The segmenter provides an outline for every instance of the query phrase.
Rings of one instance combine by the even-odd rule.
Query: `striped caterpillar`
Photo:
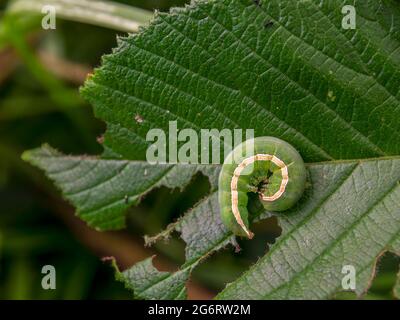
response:
[[[251,239],[254,235],[249,229],[247,204],[249,191],[258,193],[261,202],[266,210],[273,211],[285,211],[294,205],[302,195],[305,187],[306,179],[306,169],[300,154],[289,143],[273,137],[259,137],[248,140],[237,146],[225,159],[219,178],[219,202],[222,220],[226,227],[236,235]],[[246,152],[250,147],[255,153],[249,156]]]

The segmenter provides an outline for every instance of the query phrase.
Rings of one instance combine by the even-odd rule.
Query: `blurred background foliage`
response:
[[[184,262],[184,243],[177,235],[150,248],[144,247],[143,235],[155,235],[190,208],[209,191],[207,179],[199,174],[183,192],[162,188],[148,195],[139,206],[131,209],[128,215],[128,227],[125,231],[99,233],[89,228],[74,216],[72,207],[67,204],[43,174],[20,160],[21,153],[25,150],[37,147],[46,142],[66,153],[77,154],[99,154],[103,150],[97,141],[105,129],[104,124],[93,116],[91,107],[79,97],[78,89],[92,69],[99,65],[103,54],[109,53],[116,44],[116,36],[124,33],[96,26],[58,19],[56,30],[42,30],[37,16],[26,14],[5,24],[4,15],[8,2],[0,0],[0,299],[129,299],[133,295],[114,280],[113,272],[107,263],[102,262],[101,257],[115,256],[121,268],[125,268],[156,253],[156,265],[163,270],[174,270]],[[228,282],[232,281],[267,251],[268,247],[281,232],[274,218],[257,223],[254,230],[258,235],[253,241],[240,241],[241,252],[236,254],[231,247],[213,256],[196,270],[188,286],[189,298],[210,299]],[[390,299],[399,262],[398,258],[388,254],[381,260],[378,275],[367,298],[376,299]],[[185,4],[185,0],[124,0],[119,2],[150,10],[158,9],[164,11],[170,7]],[[57,273],[57,290],[45,290],[41,289],[42,267],[47,264],[54,265]],[[344,293],[336,298],[352,299],[355,295]]]

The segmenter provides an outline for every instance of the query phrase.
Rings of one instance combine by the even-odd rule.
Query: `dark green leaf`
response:
[[[93,227],[99,230],[119,229],[125,227],[125,210],[133,204],[137,204],[144,195],[153,189],[163,186],[170,188],[182,188],[189,183],[194,174],[199,171],[210,177],[211,184],[215,187],[217,183],[219,168],[214,166],[181,165],[177,166],[171,165],[151,165],[146,162],[119,160],[102,160],[95,157],[82,156],[78,157],[66,156],[46,145],[41,148],[23,153],[23,159],[44,170],[48,176],[62,190],[64,197],[72,203],[77,209],[77,215]]]
[[[320,0],[303,1],[281,0],[260,1],[259,7],[251,0],[196,1],[186,8],[173,10],[170,14],[159,13],[153,22],[139,34],[120,39],[118,49],[104,58],[102,65],[87,82],[81,93],[93,104],[97,116],[107,122],[108,130],[105,139],[106,149],[114,155],[127,159],[144,159],[148,143],[145,139],[149,128],[168,129],[168,121],[177,120],[179,128],[192,128],[198,131],[202,128],[254,129],[256,137],[270,135],[284,139],[296,147],[308,162],[332,159],[359,158],[400,154],[400,121],[400,67],[400,7],[397,1],[360,0],[354,2],[357,9],[357,30],[344,30],[341,26],[343,16],[341,10],[345,2],[341,0],[324,1]],[[265,28],[266,21],[274,23],[271,28]],[[138,115],[145,121],[138,123],[135,119]]]
[[[186,289],[185,284],[189,277],[190,273],[190,269],[184,269],[175,273],[161,272],[154,268],[152,262],[152,258],[149,258],[122,272],[119,271],[114,261],[113,265],[116,270],[116,278],[125,284],[125,287],[133,291],[135,297],[140,299],[157,300],[163,299],[164,300],[179,300],[186,299]]]

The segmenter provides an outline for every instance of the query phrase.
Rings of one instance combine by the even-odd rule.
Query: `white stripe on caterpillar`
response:
[[[237,222],[240,225],[247,235],[249,239],[253,238],[254,234],[247,229],[243,221],[239,212],[238,205],[238,193],[237,189],[238,181],[242,171],[249,165],[250,165],[256,161],[270,161],[276,165],[281,169],[282,179],[280,187],[278,191],[274,195],[270,196],[261,195],[260,198],[264,201],[268,201],[272,202],[280,198],[283,194],[289,181],[288,169],[285,163],[274,155],[264,154],[256,154],[256,155],[246,158],[237,166],[232,177],[231,182],[232,209],[232,211]]]

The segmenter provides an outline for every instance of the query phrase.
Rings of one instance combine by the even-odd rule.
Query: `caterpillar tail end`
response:
[[[254,237],[254,233],[253,233],[245,227],[243,227],[244,232],[245,232],[248,239],[250,240]]]
[[[242,219],[242,218],[238,212],[234,211],[234,216],[236,220],[236,222],[240,227],[239,231],[240,230],[241,230],[238,234],[238,235],[245,236],[249,239],[251,239],[254,237],[254,233],[252,233],[247,227],[247,223],[246,225]],[[247,219],[246,220],[247,222]]]

